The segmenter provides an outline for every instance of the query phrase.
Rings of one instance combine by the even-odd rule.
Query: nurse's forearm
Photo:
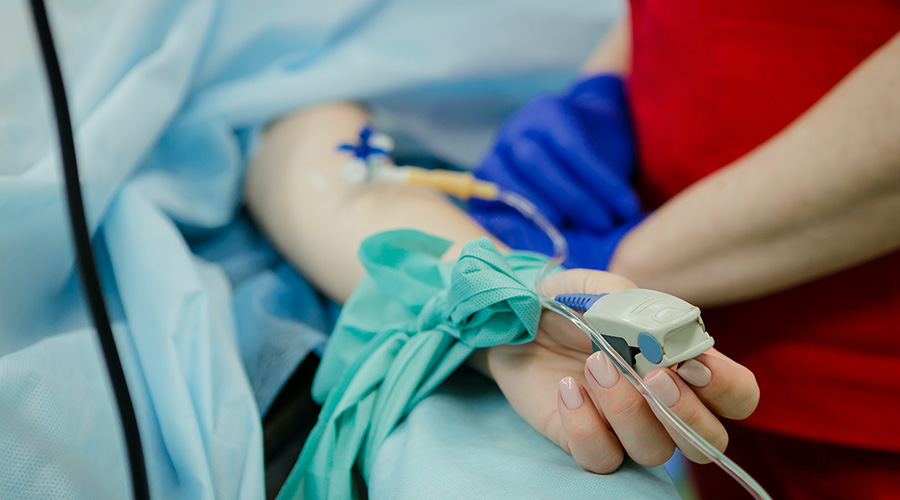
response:
[[[419,188],[391,185],[351,186],[342,180],[342,167],[348,156],[335,150],[340,142],[355,142],[359,130],[368,119],[360,107],[349,104],[334,104],[298,112],[276,123],[267,130],[257,156],[251,164],[246,181],[246,198],[251,213],[282,254],[324,292],[340,302],[347,298],[365,273],[356,256],[361,240],[380,231],[399,228],[416,228],[457,242],[447,255],[457,255],[465,242],[485,235],[485,231],[441,195]]]
[[[622,18],[613,26],[594,50],[582,68],[582,72],[588,75],[594,75],[602,73],[613,73],[624,77],[630,72],[631,50],[631,34],[630,17],[627,10]]]
[[[641,286],[663,290],[702,305],[728,303],[773,293],[882,256],[900,248],[900,35],[896,36],[870,57],[792,125],[738,161],[690,187],[664,205],[620,243],[609,268]]]

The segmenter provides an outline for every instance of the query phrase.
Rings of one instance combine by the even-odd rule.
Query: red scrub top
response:
[[[803,113],[858,64],[900,30],[900,1],[875,0],[847,1],[811,0],[632,0],[633,64],[628,88],[638,142],[643,192],[649,209],[763,143]],[[704,317],[718,348],[754,371],[761,389],[760,406],[746,424],[762,429],[812,440],[900,452],[900,252],[888,256],[819,281],[753,302],[704,311]]]

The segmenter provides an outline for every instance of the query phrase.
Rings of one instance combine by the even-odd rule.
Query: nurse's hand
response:
[[[523,106],[504,122],[486,153],[474,171],[475,177],[493,182],[505,190],[516,192],[532,202],[556,225],[562,228],[579,227],[598,233],[605,233],[636,216],[640,210],[638,196],[631,182],[636,170],[635,149],[624,85],[621,78],[614,75],[602,74],[581,80],[565,93],[537,97]],[[468,210],[484,227],[514,248],[531,248],[544,240],[543,233],[518,241],[514,237],[507,241],[504,229],[510,218],[520,222],[515,225],[530,224],[522,216],[502,204],[472,200]]]
[[[489,349],[486,354],[487,368],[517,413],[544,435],[572,454],[578,464],[585,469],[599,473],[613,473],[621,464],[626,454],[639,464],[650,467],[661,465],[671,457],[677,445],[690,460],[705,462],[705,457],[696,450],[682,444],[676,434],[672,435],[654,415],[646,401],[601,353],[591,355],[591,344],[585,335],[567,320],[549,311],[544,311],[535,340],[529,344],[500,346]],[[744,419],[755,410],[760,393],[754,376],[749,370],[711,348],[705,353],[674,368],[657,369],[648,374],[645,380],[657,396],[687,424],[720,450],[724,450],[729,439],[719,418]],[[635,287],[628,280],[612,273],[577,269],[560,273],[547,279],[545,289],[551,296],[561,293],[597,293],[612,292]]]

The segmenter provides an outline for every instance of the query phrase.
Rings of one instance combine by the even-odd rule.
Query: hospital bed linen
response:
[[[68,87],[90,225],[117,338],[140,424],[155,499],[263,498],[264,494],[260,418],[292,370],[310,351],[320,349],[337,311],[257,235],[240,211],[242,176],[264,125],[293,110],[336,99],[353,99],[367,104],[381,127],[397,136],[399,152],[429,154],[460,165],[471,165],[501,118],[533,93],[563,85],[616,14],[617,6],[587,1],[512,0],[419,2],[414,0],[287,1],[165,0],[155,1],[59,0],[49,9]],[[129,490],[118,420],[76,279],[47,92],[25,1],[0,1],[0,283],[0,498],[124,498]],[[372,496],[398,497],[404,478],[376,463]],[[465,474],[448,467],[444,480],[468,481]]]

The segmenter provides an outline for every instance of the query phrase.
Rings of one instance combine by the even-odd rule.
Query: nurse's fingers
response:
[[[704,438],[715,448],[720,451],[724,451],[728,443],[728,437],[727,432],[716,416],[692,390],[690,386],[678,377],[671,369],[665,368],[649,372],[645,378],[646,384],[662,403],[666,404],[685,424]],[[666,424],[664,424],[678,447],[687,458],[698,463],[708,463],[709,459],[693,447],[683,438]]]
[[[624,460],[624,453],[621,445],[616,437],[609,429],[606,422],[598,412],[586,390],[572,377],[564,377],[559,383],[558,411],[568,451],[582,468],[597,473],[610,473],[615,471]]]
[[[756,409],[760,394],[755,377],[751,371],[714,349],[709,350],[693,359],[683,362],[676,368],[676,372],[682,380],[690,384],[693,391],[707,406],[720,416],[731,419],[745,419]]]
[[[634,461],[644,466],[653,467],[664,463],[673,455],[675,445],[664,427],[656,417],[642,396],[618,371],[604,353],[598,352],[591,355],[586,362],[585,373],[587,383],[594,395],[597,404],[627,453]]]

